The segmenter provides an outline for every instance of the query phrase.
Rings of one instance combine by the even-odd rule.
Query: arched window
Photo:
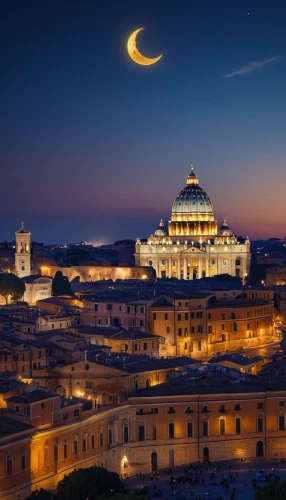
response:
[[[242,265],[241,264],[241,259],[239,258],[238,257],[235,261],[235,265],[238,266]]]
[[[49,444],[46,442],[44,446],[44,465],[47,466],[49,462]]]
[[[77,456],[78,454],[78,436],[76,433],[73,438],[73,450],[74,456]]]
[[[87,433],[83,433],[82,438],[82,451],[83,453],[87,451],[87,437],[88,437]]]
[[[68,455],[68,439],[65,439],[63,442],[63,458],[66,459],[67,459]]]
[[[146,388],[149,388],[151,386],[151,382],[149,378],[146,380]]]
[[[128,422],[126,421],[124,421],[123,426],[123,441],[124,443],[128,443],[129,441],[129,429]]]
[[[58,461],[58,439],[55,439],[54,442],[53,446],[54,452],[54,463],[57,463]]]
[[[13,473],[13,456],[11,452],[9,452],[6,456],[6,475],[12,475]]]

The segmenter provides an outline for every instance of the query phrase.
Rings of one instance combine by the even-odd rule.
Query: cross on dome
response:
[[[195,173],[194,170],[194,166],[195,165],[191,164],[191,171],[187,179],[187,184],[198,184],[198,178]]]

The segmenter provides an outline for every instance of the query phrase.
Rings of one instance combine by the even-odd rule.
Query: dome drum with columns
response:
[[[214,217],[213,207],[210,199],[206,192],[199,186],[199,181],[192,165],[191,171],[187,179],[187,185],[177,196],[172,207],[171,219],[168,224],[168,231],[161,219],[159,226],[148,239],[146,244],[137,239],[135,258],[137,266],[154,266],[158,277],[173,277],[181,279],[196,279],[204,277],[209,277],[219,274],[228,274],[244,278],[249,273],[250,263],[250,243],[248,238],[242,242],[238,241],[231,231],[225,218],[219,230],[218,224]]]

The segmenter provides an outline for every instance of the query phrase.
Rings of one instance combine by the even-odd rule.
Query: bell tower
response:
[[[20,278],[31,275],[31,232],[30,232],[24,228],[24,222],[22,222],[21,227],[15,234],[16,238],[15,264],[15,269],[16,275]]]

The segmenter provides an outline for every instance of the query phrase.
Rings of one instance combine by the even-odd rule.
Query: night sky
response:
[[[169,219],[173,200],[184,186],[192,162],[202,187],[210,195],[219,224],[224,216],[234,233],[254,238],[285,235],[286,140],[286,1],[159,0],[134,2],[123,0],[10,0],[0,4],[0,56],[1,154],[0,239],[12,240],[23,219],[34,240],[47,243],[87,240],[100,243],[126,238],[147,237],[156,227],[160,218]],[[126,50],[127,37],[138,27],[147,28],[138,35],[138,47],[144,56],[155,57],[163,53],[162,59],[154,66],[139,66],[130,59]]]

